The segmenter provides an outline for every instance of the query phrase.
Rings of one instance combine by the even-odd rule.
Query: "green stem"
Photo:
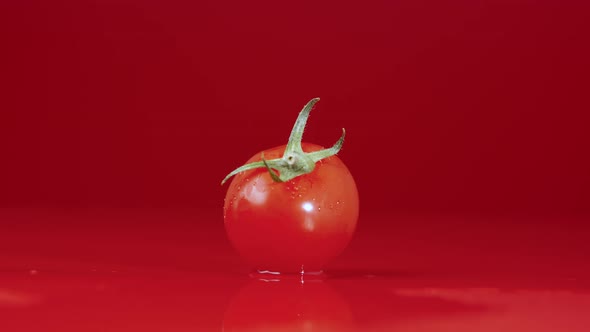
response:
[[[307,103],[299,114],[299,115],[292,129],[285,152],[285,153],[292,152],[303,152],[302,150],[301,143],[304,130],[311,111],[313,107],[320,99],[318,98],[314,98]]]
[[[274,181],[279,182],[285,182],[302,175],[312,172],[317,162],[335,155],[341,150],[346,133],[344,127],[342,130],[342,135],[336,143],[330,148],[308,153],[303,152],[301,144],[304,130],[311,111],[313,107],[319,100],[319,98],[314,98],[306,104],[300,113],[293,127],[284,153],[281,158],[266,160],[262,152],[261,161],[251,163],[239,167],[227,175],[221,182],[222,185],[231,177],[242,172],[259,168],[266,168]],[[278,170],[278,174],[273,170]]]
[[[341,149],[344,142],[346,132],[344,128],[342,128],[342,134],[338,141],[330,148],[321,150],[319,151],[312,152],[307,154],[314,162],[324,159],[337,154]]]

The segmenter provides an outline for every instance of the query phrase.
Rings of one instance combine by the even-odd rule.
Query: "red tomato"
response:
[[[331,148],[325,149],[317,145],[302,143],[302,137],[310,112],[320,98],[314,98],[307,103],[299,114],[286,145],[257,153],[248,162],[230,173],[223,179],[222,184],[230,178],[234,177],[226,195],[224,207],[224,221],[228,237],[235,247],[259,272],[302,273],[319,272],[326,262],[340,253],[350,241],[355,229],[358,216],[358,192],[353,178],[345,165],[336,155],[341,149],[345,136],[344,128],[340,138]]]
[[[254,268],[261,272],[268,271],[287,273],[319,272],[325,263],[342,252],[351,239],[356,227],[359,210],[359,202],[357,189],[354,179],[345,164],[335,155],[317,162],[313,171],[284,182],[277,182],[272,179],[267,169],[261,168],[241,172],[235,176],[226,194],[224,208],[224,222],[228,237],[235,248]],[[283,157],[286,145],[263,151],[264,158],[273,159]],[[319,151],[324,148],[318,145],[302,143],[303,152]],[[247,164],[261,160],[262,153],[258,153],[248,160]]]

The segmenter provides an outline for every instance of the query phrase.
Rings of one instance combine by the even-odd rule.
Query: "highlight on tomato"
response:
[[[226,194],[224,205],[224,225],[229,240],[241,256],[259,273],[295,273],[308,274],[321,273],[326,263],[340,254],[349,243],[356,228],[359,211],[358,191],[353,177],[347,167],[336,154],[341,150],[345,136],[344,128],[339,140],[330,148],[303,142],[302,137],[310,112],[320,98],[316,98],[308,102],[299,114],[286,144],[256,153],[247,162],[227,175],[221,185],[233,177]]]

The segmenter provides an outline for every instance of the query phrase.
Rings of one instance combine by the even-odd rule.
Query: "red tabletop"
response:
[[[5,331],[381,331],[586,331],[590,323],[590,268],[587,262],[590,247],[585,243],[590,233],[578,217],[513,217],[362,215],[357,235],[345,253],[326,267],[324,277],[252,276],[226,240],[221,215],[193,210],[81,210],[71,211],[10,209],[0,212],[4,227],[0,240],[0,320]]]

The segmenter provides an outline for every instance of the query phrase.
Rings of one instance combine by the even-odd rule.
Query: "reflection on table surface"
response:
[[[528,287],[526,282],[485,281],[427,278],[413,278],[359,274],[340,277],[336,274],[319,280],[301,281],[296,278],[267,280],[210,274],[103,271],[72,272],[64,273],[53,271],[12,271],[3,273],[0,291],[0,316],[5,327],[12,331],[137,331],[397,331],[557,331],[585,331],[590,322],[587,314],[590,310],[590,293],[571,280],[550,280],[547,284]]]
[[[195,216],[161,215],[73,216],[9,214],[3,213],[4,227],[0,243],[0,320],[5,331],[362,331],[586,331],[590,323],[590,282],[587,265],[583,263],[587,253],[585,242],[587,230],[560,232],[549,223],[517,227],[510,223],[469,228],[465,222],[445,220],[446,234],[440,220],[398,225],[396,236],[391,230],[361,229],[355,241],[344,256],[332,263],[321,276],[252,275],[225,241],[222,229],[197,225]],[[551,243],[551,250],[537,246]]]

